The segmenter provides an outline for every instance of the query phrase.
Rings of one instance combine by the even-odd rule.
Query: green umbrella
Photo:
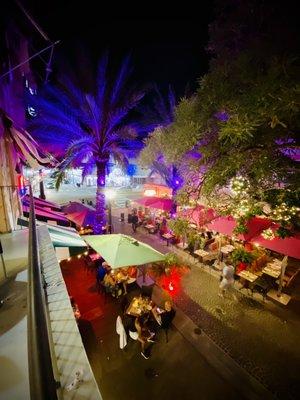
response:
[[[90,235],[84,236],[84,240],[97,252],[101,255],[112,268],[125,267],[135,265],[141,265],[152,262],[162,261],[165,256],[161,253],[154,249],[152,247],[129,236],[121,234],[111,234],[107,235]]]

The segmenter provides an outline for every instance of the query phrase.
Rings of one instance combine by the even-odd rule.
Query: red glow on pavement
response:
[[[160,279],[160,283],[161,287],[165,290],[172,296],[176,296],[180,289],[181,280],[181,276],[177,270],[176,269],[172,269],[168,275],[163,275]]]

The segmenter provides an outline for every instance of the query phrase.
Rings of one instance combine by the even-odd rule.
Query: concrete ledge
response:
[[[46,226],[37,227],[40,255],[44,278],[47,285],[46,292],[46,299],[47,303],[53,343],[53,351],[61,385],[61,389],[59,395],[59,399],[74,400],[101,400],[102,398],[100,393],[85,351],[74,315],[67,290],[48,230]],[[76,371],[83,370],[83,381],[77,388],[67,392],[66,386],[74,380]]]

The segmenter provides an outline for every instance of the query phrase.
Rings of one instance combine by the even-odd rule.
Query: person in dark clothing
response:
[[[98,283],[102,282],[104,278],[107,273],[107,269],[102,265],[100,265],[97,270],[97,273],[96,278]]]
[[[135,234],[138,224],[138,217],[136,213],[137,212],[134,212],[131,218],[132,228],[132,229]]]
[[[165,304],[165,310],[160,314],[161,322],[161,328],[165,330],[166,338],[167,343],[168,341],[168,331],[174,318],[176,314],[176,311],[174,310],[170,301],[166,301]]]

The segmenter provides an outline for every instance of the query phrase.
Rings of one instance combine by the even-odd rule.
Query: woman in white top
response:
[[[234,284],[234,276],[235,270],[233,266],[231,265],[224,265],[222,272],[222,279],[219,286],[220,290],[219,296],[224,297],[225,292],[229,289],[232,289]],[[235,296],[234,296],[235,298],[237,297]]]

